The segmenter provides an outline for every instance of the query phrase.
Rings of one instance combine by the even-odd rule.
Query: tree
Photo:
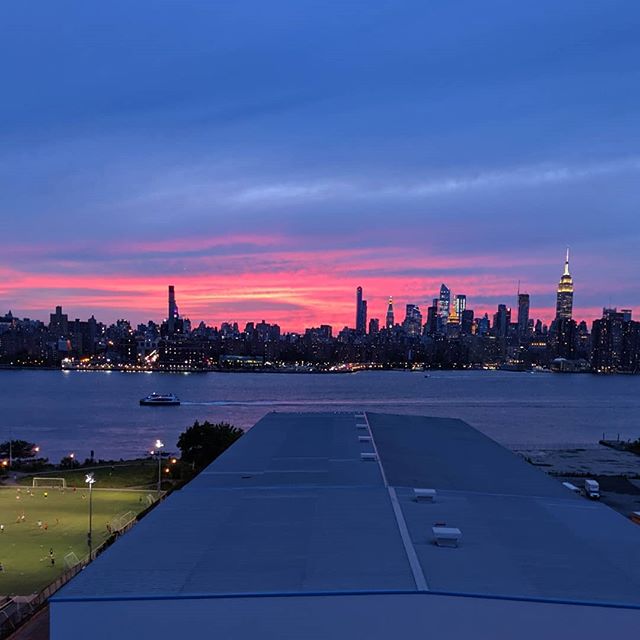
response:
[[[193,425],[180,434],[177,445],[181,452],[182,460],[193,465],[197,469],[201,469],[209,464],[244,434],[242,430],[225,422],[212,424],[207,421],[201,424],[196,420]]]
[[[73,469],[77,468],[81,466],[78,460],[76,460],[74,456],[69,455],[62,458],[60,462],[60,469]]]
[[[7,441],[0,444],[0,457],[8,458],[11,454],[12,458],[17,460],[35,457],[38,450],[37,446],[33,443],[22,440],[10,440],[12,441]]]

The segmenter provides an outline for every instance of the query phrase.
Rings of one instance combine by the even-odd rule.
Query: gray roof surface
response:
[[[420,570],[430,591],[640,605],[640,528],[608,508],[581,498],[460,420],[367,414],[375,444],[358,442],[360,418],[353,414],[271,414],[267,415],[238,442],[182,490],[173,494],[53,598],[125,597],[380,591],[416,591]],[[463,539],[459,549],[435,547],[430,528],[437,522],[462,529]],[[436,488],[435,503],[413,502],[412,487]],[[385,475],[377,462],[361,461],[360,453],[378,451]],[[390,494],[396,494],[400,513],[395,512]]]

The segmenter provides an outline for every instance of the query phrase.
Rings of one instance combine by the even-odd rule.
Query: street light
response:
[[[89,561],[93,560],[92,559],[92,487],[95,482],[94,473],[88,473],[85,478],[85,482],[89,485],[89,530],[88,535],[89,557]]]
[[[161,477],[162,473],[161,468],[161,462],[162,458],[161,449],[164,445],[160,439],[157,439],[155,443],[155,447],[157,451],[158,455],[158,483],[157,488],[158,494],[158,498],[160,497],[161,489]]]

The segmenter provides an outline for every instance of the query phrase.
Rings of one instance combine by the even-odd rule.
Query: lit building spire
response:
[[[564,270],[559,282],[557,290],[556,319],[572,319],[573,296],[574,290],[573,280],[569,271],[569,249],[567,248]]]
[[[389,329],[393,328],[395,324],[393,305],[392,297],[389,298],[388,308],[386,316],[386,328]]]

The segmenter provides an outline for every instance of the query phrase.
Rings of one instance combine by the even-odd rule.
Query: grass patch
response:
[[[70,470],[59,470],[43,473],[36,473],[19,479],[18,484],[31,487],[33,477],[58,477],[65,478],[68,487],[86,488],[85,477],[88,472],[93,473],[96,481],[95,488],[157,488],[158,467],[157,462],[149,461],[137,461],[125,464],[101,465]]]
[[[0,524],[4,525],[4,531],[0,532],[0,560],[4,569],[0,574],[0,595],[25,595],[39,591],[65,571],[64,556],[72,551],[81,559],[88,554],[87,536],[88,528],[89,496],[85,486],[74,491],[71,487],[65,490],[40,488],[32,490],[22,487],[0,488]],[[93,544],[95,549],[110,536],[107,526],[114,518],[130,511],[138,513],[147,507],[147,492],[104,490],[93,490]],[[51,564],[49,549],[53,549],[55,564]],[[22,513],[26,517],[21,521]]]

